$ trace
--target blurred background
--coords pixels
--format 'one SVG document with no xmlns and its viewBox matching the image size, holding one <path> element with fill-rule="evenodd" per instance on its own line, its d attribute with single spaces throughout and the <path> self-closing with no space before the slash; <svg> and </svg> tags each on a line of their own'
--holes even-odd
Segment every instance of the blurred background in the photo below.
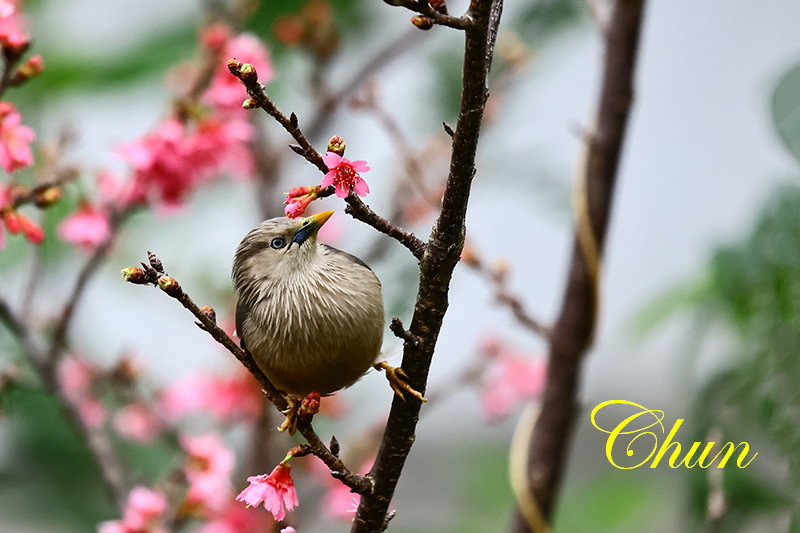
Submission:
<svg viewBox="0 0 800 533">
<path fill-rule="evenodd" d="M 767 2 L 650 2 L 646 9 L 633 114 L 623 154 L 605 260 L 600 328 L 584 374 L 579 418 L 555 524 L 555 531 L 784 531 L 797 522 L 800 349 L 800 190 L 797 185 L 800 150 L 800 42 L 795 34 L 800 4 L 786 0 Z M 59 309 L 88 254 L 55 237 L 57 225 L 97 188 L 95 175 L 107 169 L 123 177 L 131 171 L 117 148 L 147 134 L 174 111 L 184 63 L 198 62 L 199 30 L 220 18 L 265 41 L 274 71 L 267 91 L 282 110 L 297 112 L 301 126 L 317 125 L 313 141 L 321 149 L 332 134 L 346 138 L 349 158 L 369 160 L 370 207 L 426 237 L 447 167 L 447 139 L 440 122 L 455 123 L 463 36 L 444 27 L 422 32 L 410 26 L 408 12 L 379 2 L 221 1 L 60 2 L 41 0 L 24 3 L 35 51 L 45 57 L 45 72 L 23 88 L 6 94 L 45 145 L 69 129 L 75 137 L 62 156 L 81 170 L 58 205 L 42 212 L 47 238 L 38 252 L 21 239 L 10 239 L 0 256 L 0 292 L 14 303 L 24 291 L 33 264 L 39 265 L 35 326 L 45 329 Z M 571 238 L 571 193 L 584 131 L 590 124 L 599 84 L 603 40 L 586 4 L 575 0 L 538 0 L 506 4 L 468 219 L 468 241 L 487 269 L 458 267 L 429 382 L 437 398 L 424 408 L 415 443 L 392 505 L 398 512 L 389 529 L 398 533 L 505 531 L 514 501 L 508 481 L 508 448 L 523 400 L 499 415 L 486 412 L 487 381 L 463 377 L 464 369 L 489 367 L 496 346 L 542 363 L 544 340 L 518 324 L 507 307 L 498 304 L 491 273 L 501 272 L 506 287 L 532 315 L 548 323 L 560 306 Z M 284 190 L 318 183 L 318 172 L 284 148 L 290 139 L 265 113 L 250 114 L 264 156 L 249 179 L 221 177 L 193 192 L 179 208 L 139 210 L 121 228 L 112 251 L 87 288 L 70 333 L 72 350 L 106 370 L 128 355 L 139 361 L 137 389 L 147 397 L 193 375 L 231 372 L 236 362 L 193 324 L 184 310 L 158 292 L 121 283 L 119 270 L 143 260 L 152 249 L 195 301 L 215 307 L 219 322 L 232 322 L 231 258 L 240 238 L 260 220 L 281 214 Z M 14 338 L 0 326 L 0 364 L 20 366 L 23 378 L 0 394 L 0 529 L 24 532 L 83 532 L 118 516 L 81 441 L 26 367 Z M 759 456 L 748 469 L 726 468 L 718 481 L 699 468 L 616 470 L 605 460 L 605 437 L 588 423 L 592 406 L 609 399 L 629 400 L 665 412 L 665 423 L 686 419 L 679 441 L 747 441 Z M 344 214 L 343 204 L 333 197 L 320 201 L 319 209 L 337 209 L 325 240 L 367 260 L 383 282 L 387 313 L 410 321 L 416 286 L 416 263 L 406 250 Z M 324 440 L 335 434 L 345 454 L 363 445 L 388 410 L 392 395 L 383 378 L 373 373 L 336 397 L 338 415 L 315 423 Z M 116 442 L 141 483 L 149 486 L 168 477 L 177 462 L 175 442 L 166 437 L 147 444 Z M 301 506 L 292 513 L 300 532 L 349 531 L 349 520 L 327 516 L 316 503 L 327 486 L 311 473 L 296 473 Z M 244 488 L 250 460 L 253 424 L 223 424 L 225 441 L 237 451 L 236 490 Z M 319 41 L 291 38 L 292 22 L 334 28 Z M 722 514 L 708 516 L 709 486 L 725 499 Z M 328 109 L 320 103 L 355 79 L 358 85 Z M 399 365 L 400 343 L 387 333 L 385 351 Z M 200 417 L 185 422 L 186 431 L 206 431 L 212 423 Z M 291 443 L 281 437 L 266 454 L 280 459 Z M 373 69 L 361 70 L 380 51 L 387 52 Z M 452 1 L 449 10 L 459 14 L 467 3 Z M 32 170 L 14 176 L 21 181 L 36 179 Z"/>
</svg>

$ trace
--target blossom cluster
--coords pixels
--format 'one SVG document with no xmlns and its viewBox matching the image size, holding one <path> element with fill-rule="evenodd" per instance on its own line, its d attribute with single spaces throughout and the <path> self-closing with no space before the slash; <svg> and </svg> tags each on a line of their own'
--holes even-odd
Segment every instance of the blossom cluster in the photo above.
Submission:
<svg viewBox="0 0 800 533">
<path fill-rule="evenodd" d="M 58 228 L 58 235 L 64 241 L 89 249 L 99 246 L 111 237 L 111 213 L 134 207 L 150 207 L 164 212 L 181 207 L 196 189 L 224 173 L 244 178 L 252 174 L 254 165 L 250 145 L 255 132 L 241 106 L 243 90 L 241 85 L 227 70 L 223 57 L 235 56 L 256 65 L 265 81 L 270 78 L 272 69 L 268 50 L 258 38 L 248 33 L 236 35 L 223 23 L 204 29 L 201 38 L 207 60 L 216 65 L 208 80 L 204 80 L 205 68 L 196 68 L 183 78 L 192 80 L 192 86 L 183 88 L 185 93 L 193 93 L 196 86 L 206 87 L 198 97 L 187 96 L 184 103 L 176 107 L 176 111 L 143 136 L 119 147 L 118 154 L 130 166 L 130 178 L 121 180 L 105 170 L 98 176 L 95 199 L 84 199 L 78 210 L 65 219 Z"/>
<path fill-rule="evenodd" d="M 485 337 L 480 347 L 482 353 L 488 360 L 488 366 L 482 375 L 480 386 L 480 398 L 484 417 L 489 420 L 497 420 L 508 416 L 519 404 L 536 398 L 543 391 L 546 375 L 546 363 L 542 357 L 531 357 L 493 335 Z"/>
<path fill-rule="evenodd" d="M 329 149 L 322 159 L 329 170 L 324 176 L 319 186 L 294 187 L 287 194 L 284 211 L 285 215 L 290 218 L 300 217 L 305 211 L 309 204 L 317 198 L 325 188 L 333 187 L 335 195 L 341 198 L 346 198 L 351 191 L 360 196 L 366 196 L 370 191 L 369 186 L 360 174 L 371 170 L 366 161 L 361 160 L 351 161 L 341 155 L 344 151 L 344 142 L 338 137 L 333 137 L 329 143 Z M 333 150 L 338 148 L 338 152 Z"/>
</svg>

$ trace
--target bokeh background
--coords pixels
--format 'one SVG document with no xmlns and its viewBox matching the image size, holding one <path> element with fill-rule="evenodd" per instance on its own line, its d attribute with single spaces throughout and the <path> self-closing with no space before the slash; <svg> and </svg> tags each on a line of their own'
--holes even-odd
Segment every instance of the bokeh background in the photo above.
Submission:
<svg viewBox="0 0 800 533">
<path fill-rule="evenodd" d="M 615 470 L 604 458 L 604 436 L 589 425 L 588 412 L 601 400 L 626 399 L 666 412 L 666 421 L 686 419 L 680 442 L 706 441 L 712 427 L 733 442 L 747 440 L 760 455 L 749 469 L 724 469 L 725 514 L 712 525 L 723 531 L 783 531 L 797 522 L 798 380 L 800 261 L 797 104 L 800 100 L 800 42 L 797 37 L 800 4 L 787 0 L 748 2 L 650 2 L 646 9 L 633 116 L 624 150 L 604 268 L 601 325 L 583 378 L 582 406 L 555 525 L 556 532 L 706 530 L 707 472 L 696 469 Z M 602 40 L 585 4 L 574 0 L 508 2 L 501 27 L 493 95 L 481 144 L 468 221 L 470 243 L 488 262 L 508 265 L 508 284 L 533 314 L 549 321 L 560 305 L 571 239 L 571 192 L 585 128 L 589 126 L 599 84 Z M 52 229 L 93 185 L 92 173 L 104 168 L 127 172 L 116 147 L 148 132 L 171 111 L 170 69 L 195 55 L 198 29 L 212 15 L 232 8 L 250 13 L 241 22 L 270 46 L 275 74 L 268 91 L 281 108 L 304 117 L 313 111 L 315 67 L 310 55 L 275 38 L 277 17 L 301 10 L 301 1 L 61 2 L 41 0 L 25 3 L 36 50 L 48 65 L 41 77 L 9 95 L 42 142 L 55 138 L 66 126 L 76 133 L 68 157 L 83 168 L 82 184 L 69 190 L 63 206 L 46 211 L 45 226 Z M 222 179 L 201 189 L 176 213 L 138 213 L 125 227 L 112 254 L 91 284 L 72 330 L 73 344 L 98 364 L 111 365 L 124 353 L 134 353 L 143 362 L 146 385 L 154 389 L 192 373 L 228 368 L 233 362 L 161 293 L 123 284 L 118 273 L 154 250 L 191 295 L 224 315 L 231 313 L 230 262 L 239 239 L 262 218 L 264 203 L 280 211 L 283 190 L 318 181 L 316 172 L 299 159 L 282 163 L 279 185 L 258 203 L 252 181 Z M 521 406 L 504 420 L 486 421 L 476 387 L 450 383 L 459 368 L 477 359 L 487 338 L 497 338 L 534 358 L 542 356 L 543 341 L 517 325 L 507 308 L 497 305 L 486 278 L 459 266 L 429 383 L 444 394 L 424 410 L 416 442 L 393 504 L 398 510 L 392 532 L 503 532 L 513 503 L 507 472 L 508 446 Z M 82 532 L 116 516 L 85 451 L 51 399 L 28 384 L 1 396 L 0 444 L 0 530 L 27 532 Z M 330 0 L 340 37 L 324 80 L 332 88 L 350 78 L 379 46 L 410 32 L 397 57 L 368 75 L 376 101 L 397 123 L 415 151 L 432 147 L 431 172 L 443 180 L 447 168 L 435 154 L 444 139 L 440 121 L 455 121 L 462 36 L 445 28 L 413 32 L 406 12 L 379 2 Z M 370 206 L 387 214 L 404 162 L 375 114 L 343 105 L 316 140 L 319 145 L 335 134 L 347 139 L 349 157 L 369 160 Z M 345 449 L 387 411 L 392 396 L 382 377 L 372 374 L 342 394 L 346 416 L 319 423 L 322 435 L 335 434 Z M 370 262 L 385 285 L 387 312 L 409 319 L 415 286 L 415 263 L 403 248 L 391 243 Z M 47 324 L 48 300 L 61 303 L 84 255 L 52 237 L 43 244 L 46 274 L 41 280 L 39 324 Z M 378 236 L 344 214 L 333 197 L 321 207 L 338 210 L 330 242 L 357 255 L 373 254 Z M 22 292 L 32 253 L 29 244 L 16 240 L 0 253 L 0 289 L 5 295 Z M 155 479 L 175 463 L 169 445 L 125 448 L 144 480 Z M 348 522 L 333 522 L 314 509 L 314 478 L 301 489 L 300 531 L 347 531 Z M 19 361 L 15 341 L 0 327 L 0 363 Z M 254 119 L 276 147 L 290 139 L 264 115 Z M 425 236 L 432 218 L 423 216 L 410 229 Z M 248 438 L 236 427 L 228 435 L 235 446 Z M 386 353 L 398 354 L 401 346 L 387 334 Z M 452 12 L 463 10 L 465 2 L 451 2 Z"/>
</svg>

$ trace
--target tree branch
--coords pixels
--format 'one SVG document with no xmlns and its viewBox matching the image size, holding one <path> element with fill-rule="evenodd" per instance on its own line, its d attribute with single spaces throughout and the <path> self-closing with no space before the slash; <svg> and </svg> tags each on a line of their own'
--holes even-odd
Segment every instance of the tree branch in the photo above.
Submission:
<svg viewBox="0 0 800 533">
<path fill-rule="evenodd" d="M 392 224 L 375 213 L 357 196 L 351 192 L 345 201 L 348 205 L 345 210 L 346 213 L 396 240 L 410 251 L 417 259 L 421 259 L 427 245 L 412 233 L 407 232 Z"/>
<path fill-rule="evenodd" d="M 69 421 L 84 440 L 100 471 L 101 477 L 112 496 L 118 508 L 123 511 L 128 489 L 128 485 L 122 461 L 117 455 L 107 435 L 100 429 L 90 427 L 85 424 L 76 408 L 59 386 L 56 375 L 55 361 L 49 358 L 45 352 L 38 348 L 26 324 L 15 315 L 10 306 L 4 299 L 0 298 L 0 322 L 5 323 L 16 339 L 41 378 L 47 392 L 58 399 Z"/>
<path fill-rule="evenodd" d="M 113 245 L 118 229 L 132 212 L 131 207 L 120 211 L 115 211 L 111 216 L 109 237 L 95 249 L 80 271 L 72 290 L 60 314 L 60 319 L 56 324 L 52 338 L 47 358 L 55 364 L 67 343 L 67 334 L 77 307 L 92 277 L 102 265 Z"/>
<path fill-rule="evenodd" d="M 289 146 L 293 151 L 314 165 L 323 173 L 327 173 L 329 170 L 322 157 L 311 144 L 299 126 L 297 117 L 292 113 L 288 119 L 267 95 L 263 86 L 258 81 L 257 73 L 251 65 L 241 63 L 232 58 L 228 63 L 231 74 L 238 78 L 244 85 L 248 94 L 253 102 L 253 107 L 260 107 L 283 126 L 286 131 L 293 137 L 298 144 Z M 381 232 L 390 236 L 405 246 L 419 259 L 422 255 L 426 245 L 414 235 L 395 226 L 375 213 L 352 192 L 346 200 L 348 204 L 346 212 L 355 218 L 364 222 Z M 334 188 L 330 185 L 320 193 L 318 197 L 325 197 L 333 194 Z"/>
<path fill-rule="evenodd" d="M 135 284 L 157 286 L 169 296 L 175 299 L 197 319 L 197 325 L 224 347 L 242 364 L 261 385 L 265 394 L 280 412 L 286 410 L 288 405 L 284 397 L 275 387 L 257 365 L 249 351 L 243 349 L 222 329 L 216 324 L 213 311 L 207 307 L 202 308 L 197 305 L 174 278 L 167 276 L 162 264 L 155 254 L 148 252 L 149 264 L 142 263 L 143 268 L 134 267 L 123 270 L 125 280 Z M 369 479 L 357 475 L 348 469 L 339 458 L 327 448 L 316 433 L 308 420 L 299 419 L 297 428 L 311 447 L 312 453 L 331 469 L 332 474 L 357 493 L 364 494 L 371 492 L 372 484 Z"/>
<path fill-rule="evenodd" d="M 470 18 L 469 13 L 462 17 L 454 17 L 442 12 L 438 11 L 431 6 L 428 0 L 383 0 L 386 4 L 394 6 L 400 6 L 425 16 L 437 24 L 457 29 L 464 30 L 468 29 L 475 21 Z"/>
<path fill-rule="evenodd" d="M 524 477 L 526 490 L 517 493 L 517 509 L 513 528 L 515 532 L 537 532 L 548 529 L 548 525 L 537 525 L 536 515 L 551 520 L 567 457 L 570 437 L 577 411 L 578 382 L 584 357 L 591 343 L 595 329 L 599 302 L 599 285 L 603 245 L 611 213 L 613 194 L 633 93 L 634 72 L 645 0 L 616 0 L 607 33 L 603 81 L 596 115 L 594 132 L 586 148 L 584 163 L 579 173 L 576 198 L 576 221 L 571 264 L 562 306 L 550 339 L 548 376 L 541 410 L 527 453 L 527 472 L 513 472 Z"/>
<path fill-rule="evenodd" d="M 420 262 L 420 281 L 414 313 L 409 332 L 419 339 L 419 343 L 405 343 L 402 367 L 409 377 L 408 384 L 423 394 L 439 331 L 448 305 L 448 290 L 453 271 L 460 257 L 464 242 L 466 210 L 472 181 L 475 173 L 475 156 L 488 92 L 487 79 L 493 52 L 494 38 L 502 7 L 502 0 L 473 0 L 468 16 L 472 21 L 466 29 L 466 38 L 460 111 L 453 141 L 450 170 L 442 202 L 442 212 L 434 224 L 430 239 Z M 415 401 L 404 402 L 395 397 L 378 455 L 370 474 L 376 484 L 373 494 L 362 497 L 351 532 L 358 533 L 382 531 L 386 528 L 388 506 L 412 444 L 421 404 Z"/>
</svg>

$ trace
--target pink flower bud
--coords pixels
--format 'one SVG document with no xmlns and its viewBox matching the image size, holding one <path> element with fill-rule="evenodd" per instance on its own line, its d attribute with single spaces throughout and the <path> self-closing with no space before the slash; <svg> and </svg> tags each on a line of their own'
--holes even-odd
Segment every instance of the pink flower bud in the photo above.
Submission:
<svg viewBox="0 0 800 533">
<path fill-rule="evenodd" d="M 313 391 L 302 400 L 298 414 L 301 419 L 310 419 L 319 412 L 321 402 L 320 393 Z"/>
<path fill-rule="evenodd" d="M 41 55 L 35 55 L 27 60 L 24 64 L 19 67 L 14 75 L 14 83 L 20 83 L 26 81 L 41 74 L 44 69 L 44 62 Z"/>
<path fill-rule="evenodd" d="M 346 147 L 346 143 L 341 137 L 337 136 L 332 136 L 328 143 L 327 151 L 335 153 L 343 157 Z"/>
<path fill-rule="evenodd" d="M 422 30 L 427 30 L 431 29 L 434 25 L 433 20 L 423 15 L 416 15 L 410 19 L 413 25 Z"/>
</svg>

